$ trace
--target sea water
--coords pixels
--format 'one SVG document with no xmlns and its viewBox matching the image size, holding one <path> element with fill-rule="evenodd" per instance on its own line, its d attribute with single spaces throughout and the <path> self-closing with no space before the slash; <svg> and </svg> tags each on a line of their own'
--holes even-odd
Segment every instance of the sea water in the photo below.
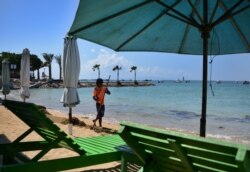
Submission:
<svg viewBox="0 0 250 172">
<path fill-rule="evenodd" d="M 155 86 L 137 87 L 110 87 L 111 95 L 106 95 L 106 110 L 104 120 L 109 122 L 118 123 L 121 121 L 126 120 L 164 128 L 174 129 L 199 134 L 201 111 L 202 83 L 199 81 L 193 81 L 186 83 L 178 83 L 171 81 L 165 81 L 160 83 L 155 82 Z M 250 85 L 243 85 L 242 83 L 228 82 L 223 82 L 217 85 L 214 81 L 212 88 L 208 86 L 207 101 L 207 105 L 206 132 L 208 136 L 231 138 L 235 140 L 240 140 L 250 144 Z M 68 108 L 63 106 L 60 100 L 63 93 L 63 89 L 56 89 L 50 88 L 48 89 L 30 89 L 31 95 L 27 102 L 33 102 L 59 111 L 68 112 Z M 92 97 L 93 87 L 79 88 L 78 91 L 81 103 L 72 109 L 73 114 L 94 118 L 96 114 L 95 103 Z M 19 90 L 13 90 L 7 97 L 19 98 Z"/>
</svg>

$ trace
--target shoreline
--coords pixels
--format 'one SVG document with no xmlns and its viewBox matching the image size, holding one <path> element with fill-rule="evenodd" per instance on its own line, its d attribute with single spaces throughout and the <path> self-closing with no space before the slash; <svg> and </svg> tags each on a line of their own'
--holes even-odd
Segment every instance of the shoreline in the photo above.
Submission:
<svg viewBox="0 0 250 172">
<path fill-rule="evenodd" d="M 222 140 L 227 142 L 243 144 L 250 146 L 250 140 L 243 139 L 239 137 L 235 136 L 226 135 L 218 134 L 213 134 L 207 133 L 207 138 L 216 139 Z M 119 130 L 120 124 L 119 126 L 119 121 L 113 121 L 113 120 L 108 118 L 104 118 L 103 123 L 103 129 L 105 130 L 103 134 L 110 134 L 114 133 Z M 193 131 L 190 131 L 186 129 L 177 128 L 167 127 L 161 127 L 161 126 L 145 124 L 146 125 L 153 127 L 167 130 L 172 131 L 188 134 L 198 136 L 199 138 L 199 134 Z M 89 128 L 93 125 L 92 118 L 87 115 L 81 114 L 73 114 L 73 117 L 75 117 L 79 119 L 80 121 L 84 121 L 85 122 L 87 126 L 85 127 Z M 67 119 L 69 113 L 58 110 L 49 108 L 47 108 L 47 111 L 53 116 L 59 117 L 62 118 Z M 100 131 L 97 126 L 97 130 L 94 132 L 100 132 Z M 67 126 L 66 124 L 66 129 L 64 125 L 65 131 L 66 133 Z"/>
<path fill-rule="evenodd" d="M 245 139 L 236 135 L 229 135 L 220 133 L 219 130 L 222 131 L 224 130 L 224 127 L 218 127 L 218 133 L 211 133 L 207 132 L 207 137 L 209 138 L 213 138 L 228 141 L 230 142 L 243 144 L 250 145 L 250 141 L 249 139 Z M 68 112 L 64 110 L 60 110 L 52 108 L 45 107 L 48 113 L 51 114 L 52 120 L 61 128 L 67 133 L 68 129 L 66 124 L 62 124 L 61 121 L 64 120 L 68 119 Z M 103 119 L 103 127 L 106 131 L 102 132 L 98 129 L 98 126 L 95 132 L 90 132 L 96 136 L 96 132 L 102 134 L 114 134 L 114 132 L 119 130 L 119 124 L 121 121 L 117 120 L 119 119 L 113 120 L 115 119 L 107 117 Z M 86 128 L 86 129 L 90 129 L 93 124 L 92 120 L 94 119 L 94 116 L 90 116 L 89 114 L 75 113 L 71 115 L 77 118 L 81 121 L 83 121 L 88 126 L 84 127 L 76 126 L 73 127 L 79 128 L 83 130 Z M 147 125 L 158 128 L 169 130 L 178 131 L 176 132 L 186 133 L 198 136 L 200 135 L 195 131 L 183 128 L 181 128 L 170 126 L 165 127 L 158 125 L 144 123 Z M 72 136 L 76 137 L 83 137 L 82 135 L 77 132 L 75 133 L 77 134 Z M 129 121 L 131 121 L 128 119 L 124 119 Z M 136 122 L 140 123 L 140 120 Z M 92 136 L 91 133 L 90 136 Z M 0 112 L 1 114 L 1 109 Z"/>
<path fill-rule="evenodd" d="M 121 81 L 111 81 L 108 83 L 104 82 L 104 86 L 107 86 L 107 83 L 109 87 L 140 87 L 155 86 L 155 85 L 151 80 L 139 81 L 123 80 Z M 49 80 L 36 80 L 30 81 L 30 85 L 29 87 L 30 89 L 39 88 L 64 88 L 63 80 L 56 80 L 53 79 Z M 95 87 L 96 85 L 96 84 L 94 80 L 88 81 L 89 80 L 83 81 L 79 80 L 78 84 L 78 88 L 91 87 Z M 10 86 L 11 90 L 20 89 L 20 80 L 18 79 L 11 79 Z M 0 85 L 1 87 L 1 83 L 0 81 Z"/>
<path fill-rule="evenodd" d="M 220 133 L 216 134 L 207 133 L 206 137 L 208 138 L 226 141 L 227 142 L 239 144 L 242 144 L 250 146 L 250 140 L 241 138 L 241 137 L 229 135 L 219 134 Z M 144 124 L 153 127 L 167 130 L 172 131 L 194 135 L 199 137 L 199 133 L 185 129 L 169 127 L 164 127 L 156 125 L 146 124 Z M 103 124 L 104 128 L 112 128 L 110 129 L 114 131 L 117 130 L 118 132 L 119 128 L 119 121 L 115 121 L 111 119 L 107 118 L 104 118 L 103 120 Z M 87 125 L 90 126 L 93 124 L 92 120 L 93 120 L 89 115 L 79 114 L 73 114 L 73 116 L 78 118 L 82 121 L 86 122 Z M 65 112 L 61 111 L 49 108 L 50 109 L 46 109 L 54 115 L 58 115 L 61 117 L 65 118 L 69 115 Z M 223 130 L 223 127 L 219 129 Z M 61 115 L 64 114 L 63 116 Z"/>
<path fill-rule="evenodd" d="M 120 109 L 121 113 L 116 114 L 116 109 L 112 109 L 112 105 L 107 113 L 108 113 L 103 120 L 104 127 L 111 125 L 116 126 L 117 130 L 119 127 L 119 123 L 124 120 L 129 121 L 140 123 L 159 128 L 197 135 L 199 135 L 199 130 L 197 122 L 198 119 L 197 114 L 189 113 L 186 111 L 180 111 L 176 110 L 177 115 L 164 116 L 157 114 L 152 113 L 154 115 L 151 115 L 151 112 L 147 112 L 142 115 L 133 115 L 130 114 L 126 115 L 122 113 L 124 109 Z M 237 143 L 240 143 L 250 145 L 250 140 L 249 133 L 247 133 L 249 126 L 246 125 L 248 123 L 241 123 L 245 125 L 241 125 L 240 122 L 235 123 L 235 118 L 230 122 L 231 118 L 223 120 L 219 120 L 215 121 L 214 117 L 219 118 L 215 115 L 212 115 L 207 119 L 211 121 L 207 125 L 207 137 L 215 138 Z M 57 114 L 61 114 L 63 118 L 67 119 L 68 115 L 68 108 L 63 108 L 61 103 L 58 103 L 58 100 L 54 101 L 54 98 L 40 97 L 41 100 L 37 101 L 36 99 L 27 99 L 27 102 L 32 102 L 38 105 L 45 106 L 48 111 L 53 115 Z M 95 108 L 86 110 L 82 111 L 83 108 L 87 108 L 82 103 L 73 109 L 73 117 L 77 117 L 83 121 L 89 121 L 89 125 L 93 125 L 92 121 L 95 117 Z M 18 91 L 14 91 L 16 93 L 6 97 L 9 99 L 20 100 Z M 49 88 L 47 89 L 34 89 L 36 96 L 41 94 L 40 91 L 38 94 L 37 90 L 52 90 Z M 48 103 L 42 102 L 47 99 L 52 100 Z M 59 89 L 54 89 L 57 94 Z M 87 105 L 92 107 L 92 106 L 92 102 Z M 50 106 L 55 103 L 57 106 Z M 136 114 L 136 110 L 131 113 Z M 140 119 L 144 116 L 148 118 Z M 236 120 L 245 120 L 240 118 Z M 182 116 L 183 113 L 185 113 L 183 117 Z M 45 94 L 43 91 L 42 94 Z M 186 121 L 185 123 L 182 121 Z"/>
</svg>

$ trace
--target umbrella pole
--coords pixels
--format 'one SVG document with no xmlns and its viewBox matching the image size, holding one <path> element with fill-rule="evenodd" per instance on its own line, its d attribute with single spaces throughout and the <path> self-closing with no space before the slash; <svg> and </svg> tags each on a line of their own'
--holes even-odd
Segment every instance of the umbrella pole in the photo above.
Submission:
<svg viewBox="0 0 250 172">
<path fill-rule="evenodd" d="M 208 1 L 206 0 L 204 0 L 203 9 L 203 13 L 204 23 L 203 27 L 201 31 L 201 36 L 203 40 L 203 69 L 202 88 L 202 106 L 200 124 L 200 136 L 202 137 L 206 137 L 206 119 L 207 101 L 207 75 L 208 57 L 208 40 L 209 36 L 210 28 L 207 23 L 208 23 L 208 13 L 207 15 L 208 9 Z"/>
<path fill-rule="evenodd" d="M 72 109 L 73 108 L 69 107 L 69 119 L 68 128 L 68 132 L 71 136 L 72 134 Z"/>
<path fill-rule="evenodd" d="M 207 69 L 208 57 L 207 53 L 204 53 L 203 57 L 203 73 L 202 90 L 202 112 L 200 122 L 200 135 L 201 137 L 205 137 L 206 135 L 206 117 L 207 101 Z M 208 40 L 207 38 L 205 39 L 204 37 L 203 44 L 205 45 L 207 45 Z M 204 52 L 207 50 L 206 46 L 204 48 Z"/>
</svg>

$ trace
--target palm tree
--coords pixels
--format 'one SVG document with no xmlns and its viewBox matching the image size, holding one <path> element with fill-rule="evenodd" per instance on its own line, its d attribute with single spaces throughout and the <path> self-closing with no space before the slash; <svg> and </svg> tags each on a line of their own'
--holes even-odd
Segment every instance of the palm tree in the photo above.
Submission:
<svg viewBox="0 0 250 172">
<path fill-rule="evenodd" d="M 100 78 L 100 64 L 95 64 L 92 69 L 93 69 L 94 72 L 97 68 L 98 72 L 98 78 Z"/>
<path fill-rule="evenodd" d="M 44 63 L 48 66 L 49 72 L 49 79 L 52 79 L 52 73 L 51 64 L 53 60 L 54 56 L 53 54 L 44 53 L 42 54 L 46 62 Z"/>
<path fill-rule="evenodd" d="M 134 71 L 134 83 L 137 84 L 138 84 L 136 80 L 136 74 L 137 66 L 132 66 L 130 72 Z"/>
<path fill-rule="evenodd" d="M 59 79 L 61 82 L 62 78 L 62 62 L 61 64 L 62 60 L 60 53 L 59 55 L 55 56 L 54 57 L 59 66 Z"/>
<path fill-rule="evenodd" d="M 119 80 L 119 70 L 123 69 L 119 66 L 117 64 L 113 69 L 113 71 L 116 71 L 117 69 L 117 84 L 120 85 L 121 84 Z"/>
<path fill-rule="evenodd" d="M 40 80 L 40 75 L 39 70 L 42 66 L 43 63 L 40 58 L 37 57 L 37 55 L 30 55 L 30 59 L 31 71 L 33 71 L 33 77 L 34 75 L 34 71 L 37 70 L 37 79 Z"/>
</svg>

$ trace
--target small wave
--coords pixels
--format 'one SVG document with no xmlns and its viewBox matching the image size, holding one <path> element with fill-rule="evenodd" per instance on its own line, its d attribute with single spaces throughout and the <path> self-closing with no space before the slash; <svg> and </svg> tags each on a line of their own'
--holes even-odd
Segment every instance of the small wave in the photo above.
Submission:
<svg viewBox="0 0 250 172">
<path fill-rule="evenodd" d="M 250 120 L 250 115 L 245 115 L 245 119 Z"/>
<path fill-rule="evenodd" d="M 194 131 L 185 129 L 184 129 L 173 127 L 165 127 L 166 130 L 169 130 L 182 133 L 184 134 L 188 134 L 197 135 L 199 134 Z"/>
<path fill-rule="evenodd" d="M 230 136 L 215 134 L 209 134 L 206 136 L 210 137 L 215 138 L 228 140 L 232 140 L 234 136 Z"/>
<path fill-rule="evenodd" d="M 169 113 L 169 115 L 175 116 L 179 118 L 181 118 L 190 119 L 199 117 L 200 115 L 196 113 L 187 111 L 182 111 L 174 110 L 170 110 Z"/>
<path fill-rule="evenodd" d="M 94 114 L 79 114 L 79 116 L 91 119 L 93 119 L 97 116 Z"/>
<path fill-rule="evenodd" d="M 241 118 L 239 117 L 224 117 L 226 116 L 222 117 L 218 117 L 214 119 L 216 120 L 219 120 L 227 122 L 235 122 L 246 123 L 250 123 L 250 116 L 247 115 Z"/>
<path fill-rule="evenodd" d="M 237 143 L 250 144 L 250 140 L 246 140 L 246 138 L 244 138 L 237 136 L 220 135 L 218 135 L 220 134 L 207 134 L 208 137 L 215 138 L 228 141 Z"/>
</svg>

